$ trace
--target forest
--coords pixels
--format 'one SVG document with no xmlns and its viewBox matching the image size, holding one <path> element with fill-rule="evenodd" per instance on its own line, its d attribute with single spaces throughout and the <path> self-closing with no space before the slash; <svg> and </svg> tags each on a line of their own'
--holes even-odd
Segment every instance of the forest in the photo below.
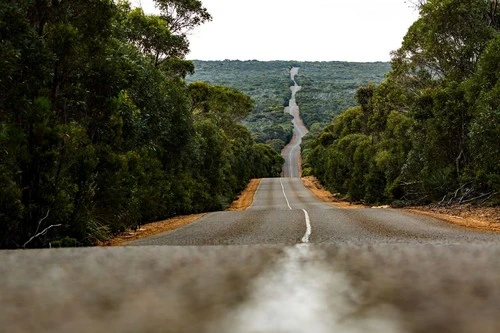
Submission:
<svg viewBox="0 0 500 333">
<path fill-rule="evenodd" d="M 290 81 L 288 70 L 293 65 L 301 68 L 296 80 L 305 88 L 296 95 L 304 120 L 311 130 L 302 145 L 304 174 L 317 176 L 329 190 L 352 202 L 389 203 L 398 206 L 433 202 L 443 205 L 457 203 L 500 204 L 500 12 L 498 0 L 438 0 L 416 1 L 421 16 L 408 31 L 400 48 L 392 53 L 391 63 L 219 61 L 211 62 L 185 60 L 189 50 L 188 33 L 213 18 L 199 0 L 155 0 L 161 14 L 148 15 L 123 0 L 9 0 L 0 2 L 0 248 L 20 248 L 94 245 L 121 231 L 172 216 L 223 209 L 237 196 L 251 178 L 279 176 L 283 160 L 279 152 L 292 136 L 291 117 L 282 111 L 288 102 Z"/>
<path fill-rule="evenodd" d="M 0 248 L 17 248 L 91 245 L 127 228 L 136 228 L 140 224 L 182 214 L 222 209 L 244 188 L 250 178 L 279 176 L 283 159 L 272 147 L 255 141 L 240 121 L 254 110 L 254 100 L 233 88 L 199 82 L 186 83 L 185 76 L 194 71 L 194 63 L 184 60 L 189 48 L 187 36 L 190 30 L 212 19 L 199 0 L 155 0 L 161 11 L 160 15 L 145 15 L 141 9 L 133 9 L 127 1 L 99 0 L 8 0 L 0 3 Z"/>
<path fill-rule="evenodd" d="M 469 203 L 495 205 L 500 203 L 500 20 L 499 2 L 491 0 L 429 0 L 417 2 L 420 18 L 409 28 L 400 48 L 392 53 L 391 70 L 383 82 L 377 85 L 371 84 L 358 88 L 356 92 L 357 105 L 344 111 L 319 133 L 309 137 L 303 149 L 305 174 L 315 174 L 331 190 L 352 201 L 371 203 L 391 202 L 395 206 L 433 202 L 442 205 Z"/>
<path fill-rule="evenodd" d="M 252 113 L 241 122 L 251 131 L 256 141 L 269 144 L 279 152 L 291 138 L 293 129 L 291 122 L 292 117 L 283 111 L 291 96 L 289 88 L 294 82 L 290 80 L 289 67 L 300 67 L 299 75 L 294 78 L 304 89 L 297 94 L 297 100 L 305 123 L 312 130 L 319 131 L 330 122 L 333 116 L 356 104 L 355 94 L 357 87 L 371 83 L 380 83 L 390 68 L 389 63 L 363 63 L 334 61 L 330 62 L 270 61 L 259 61 L 255 60 L 245 61 L 234 60 L 214 61 L 194 61 L 196 71 L 186 77 L 187 82 L 198 81 L 228 86 L 239 90 L 252 97 L 256 103 Z"/>
<path fill-rule="evenodd" d="M 299 62 L 300 70 L 295 80 L 303 87 L 297 94 L 297 102 L 300 108 L 301 116 L 307 127 L 313 131 L 324 128 L 337 115 L 348 108 L 356 105 L 356 101 L 355 94 L 358 87 L 370 84 L 377 84 L 383 81 L 385 75 L 390 69 L 390 64 L 385 62 L 362 63 L 358 62 Z"/>
<path fill-rule="evenodd" d="M 279 153 L 290 140 L 293 132 L 292 117 L 282 111 L 290 98 L 289 82 L 290 78 L 289 70 L 293 63 L 289 61 L 272 61 L 266 62 L 254 60 L 246 61 L 235 60 L 213 61 L 204 61 L 194 60 L 195 71 L 186 77 L 186 82 L 201 81 L 213 84 L 227 86 L 238 90 L 250 96 L 255 102 L 253 111 L 240 122 L 251 131 L 256 142 L 269 144 Z"/>
</svg>

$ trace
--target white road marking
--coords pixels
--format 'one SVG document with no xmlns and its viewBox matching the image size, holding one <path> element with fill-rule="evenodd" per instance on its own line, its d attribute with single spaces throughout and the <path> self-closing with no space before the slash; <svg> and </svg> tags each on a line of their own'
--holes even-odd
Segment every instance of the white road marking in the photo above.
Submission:
<svg viewBox="0 0 500 333">
<path fill-rule="evenodd" d="M 290 210 L 292 210 L 291 206 L 290 205 L 289 201 L 286 195 L 283 183 L 281 178 L 280 177 L 280 182 L 283 194 L 285 198 L 287 205 Z"/>
<path fill-rule="evenodd" d="M 302 239 L 302 242 L 305 243 L 309 243 L 309 238 L 312 232 L 312 229 L 310 220 L 308 212 L 304 209 L 301 210 L 305 213 L 306 227 L 306 232 Z"/>
<path fill-rule="evenodd" d="M 253 333 L 273 333 L 280 332 L 297 333 L 304 332 L 327 333 L 335 332 L 350 333 L 378 332 L 391 333 L 399 333 L 406 332 L 401 325 L 399 314 L 394 308 L 384 304 L 371 306 L 365 309 L 363 304 L 355 301 L 360 298 L 358 290 L 341 267 L 327 266 L 320 260 L 327 255 L 319 249 L 302 244 L 293 247 L 285 248 L 284 254 L 275 264 L 268 267 L 248 285 L 248 298 L 236 306 L 230 308 L 220 321 L 215 321 L 208 331 L 210 333 L 220 332 Z"/>
<path fill-rule="evenodd" d="M 312 232 L 312 228 L 310 218 L 308 212 L 304 209 L 301 210 L 304 212 L 306 224 L 306 231 L 304 235 L 301 239 L 302 243 L 309 243 L 309 239 Z M 283 194 L 285 198 L 287 205 L 290 210 L 292 210 L 292 208 L 287 197 L 282 180 L 280 178 L 280 182 Z"/>
<path fill-rule="evenodd" d="M 297 141 L 294 145 L 290 145 L 290 149 L 287 157 L 289 166 L 289 177 L 294 178 L 293 170 L 292 165 L 293 156 L 300 154 L 300 150 L 295 153 L 298 148 L 300 149 L 300 144 L 301 140 L 304 135 L 300 127 L 297 119 L 296 114 L 300 117 L 297 111 L 298 107 L 295 100 L 296 93 L 301 87 L 297 85 L 293 77 L 298 74 L 299 68 L 293 67 L 290 72 L 291 78 L 294 81 L 295 85 L 291 88 L 292 94 L 291 98 L 289 102 L 289 107 L 285 109 L 294 117 L 293 122 L 295 134 L 294 137 Z M 304 209 L 301 210 L 304 212 L 306 224 L 306 231 L 302 239 L 302 243 L 309 243 L 309 239 L 312 232 L 312 228 L 308 212 Z M 281 187 L 289 209 L 292 210 L 288 199 L 285 192 L 282 180 L 280 178 Z"/>
</svg>

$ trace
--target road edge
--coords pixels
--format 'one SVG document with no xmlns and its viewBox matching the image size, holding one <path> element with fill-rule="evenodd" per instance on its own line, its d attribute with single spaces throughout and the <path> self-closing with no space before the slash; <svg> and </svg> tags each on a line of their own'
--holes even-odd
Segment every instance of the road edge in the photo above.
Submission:
<svg viewBox="0 0 500 333">
<path fill-rule="evenodd" d="M 393 209 L 426 216 L 435 218 L 448 223 L 480 231 L 496 232 L 500 234 L 500 224 L 480 216 L 475 216 L 466 218 L 453 215 L 434 212 L 422 207 L 392 208 L 388 206 L 383 206 L 377 207 L 354 204 L 337 199 L 332 193 L 325 189 L 315 177 L 310 176 L 300 178 L 304 185 L 316 197 L 320 200 L 338 208 L 351 209 L 374 208 Z"/>
<path fill-rule="evenodd" d="M 226 210 L 229 211 L 244 211 L 248 209 L 253 203 L 254 196 L 258 189 L 263 178 L 256 178 L 250 180 L 245 189 L 240 193 L 238 197 Z"/>
<path fill-rule="evenodd" d="M 148 223 L 143 225 L 138 230 L 128 230 L 115 236 L 104 242 L 97 243 L 98 246 L 121 246 L 129 242 L 145 238 L 166 232 L 171 231 L 192 223 L 193 223 L 209 213 L 201 213 L 175 217 L 160 221 Z M 229 211 L 244 211 L 252 205 L 254 196 L 258 189 L 262 180 L 263 179 L 251 179 L 245 189 L 240 193 L 238 197 L 226 210 Z"/>
</svg>

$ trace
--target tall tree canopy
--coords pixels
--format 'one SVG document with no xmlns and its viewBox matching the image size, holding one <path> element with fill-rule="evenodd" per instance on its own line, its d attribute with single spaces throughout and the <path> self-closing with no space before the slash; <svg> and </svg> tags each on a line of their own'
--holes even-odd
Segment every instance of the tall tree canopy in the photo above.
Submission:
<svg viewBox="0 0 500 333">
<path fill-rule="evenodd" d="M 182 0 L 158 1 L 163 15 L 146 15 L 139 9 L 132 9 L 126 1 L 100 0 L 22 0 L 0 1 L 0 248 L 76 245 L 88 245 L 107 238 L 111 234 L 143 223 L 175 215 L 223 208 L 243 188 L 250 177 L 276 175 L 282 159 L 272 148 L 255 144 L 248 131 L 235 121 L 248 112 L 251 100 L 238 92 L 221 87 L 207 87 L 212 92 L 207 101 L 198 100 L 184 81 L 184 76 L 193 70 L 192 63 L 183 59 L 189 48 L 184 32 L 210 19 L 209 15 L 199 1 Z M 224 127 L 220 127 L 217 118 L 193 114 L 196 103 L 209 103 L 211 114 L 223 115 Z"/>
<path fill-rule="evenodd" d="M 156 4 L 162 12 L 162 16 L 168 23 L 170 31 L 176 34 L 185 34 L 201 24 L 211 20 L 211 16 L 203 5 L 201 1 L 197 0 L 155 0 Z"/>
<path fill-rule="evenodd" d="M 399 201 L 418 203 L 433 201 L 448 202 L 482 202 L 487 199 L 498 198 L 500 187 L 498 132 L 500 121 L 498 79 L 499 65 L 499 2 L 495 0 L 430 0 L 417 2 L 421 16 L 409 29 L 400 48 L 393 53 L 392 70 L 381 85 L 360 88 L 357 95 L 360 106 L 349 110 L 337 118 L 307 147 L 306 170 L 316 174 L 330 187 L 345 193 L 353 200 L 364 200 L 370 202 Z"/>
</svg>

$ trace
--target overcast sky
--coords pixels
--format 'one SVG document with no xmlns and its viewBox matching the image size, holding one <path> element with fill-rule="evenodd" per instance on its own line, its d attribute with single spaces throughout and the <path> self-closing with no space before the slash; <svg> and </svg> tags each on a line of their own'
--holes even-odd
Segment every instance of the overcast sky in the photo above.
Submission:
<svg viewBox="0 0 500 333">
<path fill-rule="evenodd" d="M 190 52 L 187 59 L 212 60 L 236 59 L 243 60 L 288 60 L 311 61 L 390 61 L 390 51 L 399 48 L 408 28 L 418 17 L 417 11 L 403 0 L 201 0 L 213 17 L 213 21 L 199 27 L 190 34 Z M 133 4 L 141 3 L 146 12 L 154 12 L 153 0 L 131 0 Z"/>
</svg>

